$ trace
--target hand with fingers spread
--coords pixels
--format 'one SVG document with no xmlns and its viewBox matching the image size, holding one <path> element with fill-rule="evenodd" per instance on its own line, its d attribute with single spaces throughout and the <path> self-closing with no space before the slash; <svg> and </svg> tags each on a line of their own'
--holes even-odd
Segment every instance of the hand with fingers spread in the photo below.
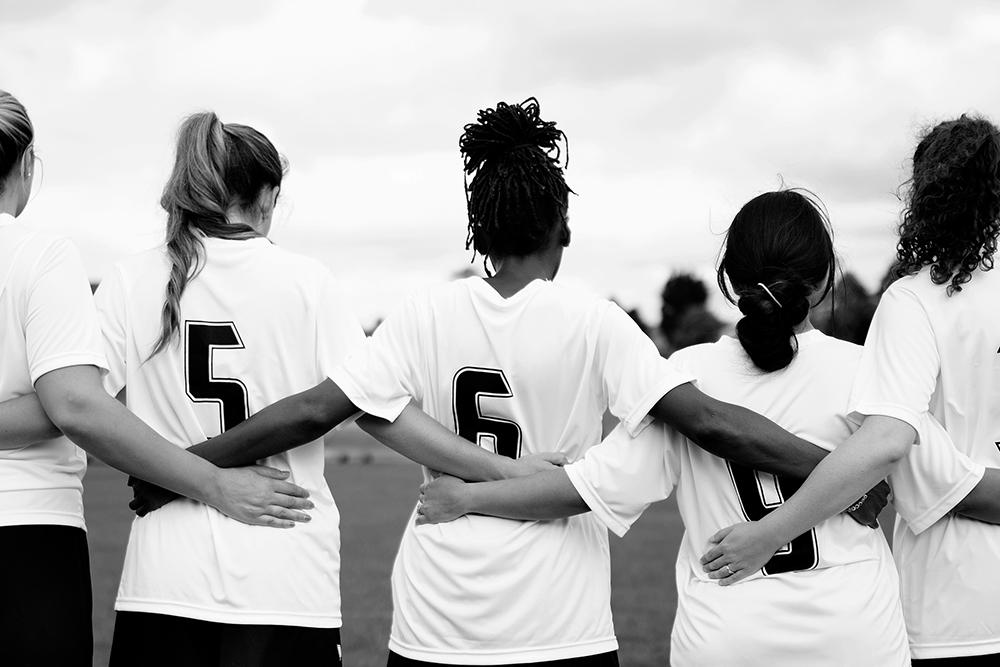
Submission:
<svg viewBox="0 0 1000 667">
<path fill-rule="evenodd" d="M 733 584 L 760 570 L 783 544 L 776 544 L 757 521 L 731 525 L 715 533 L 709 540 L 709 548 L 700 560 L 704 570 L 711 579 L 718 580 L 719 584 L 724 586 Z"/>
<path fill-rule="evenodd" d="M 567 465 L 569 461 L 565 454 L 557 452 L 544 452 L 540 453 L 524 455 L 513 461 L 510 467 L 511 472 L 507 477 L 512 478 L 527 476 L 539 472 L 543 472 Z"/>
<path fill-rule="evenodd" d="M 468 513 L 465 502 L 467 485 L 463 480 L 447 475 L 439 475 L 433 481 L 421 485 L 416 520 L 417 525 L 444 523 L 461 517 Z"/>
<path fill-rule="evenodd" d="M 875 529 L 879 527 L 878 516 L 888 503 L 891 488 L 886 481 L 882 481 L 846 510 L 847 514 L 859 524 Z"/>
</svg>

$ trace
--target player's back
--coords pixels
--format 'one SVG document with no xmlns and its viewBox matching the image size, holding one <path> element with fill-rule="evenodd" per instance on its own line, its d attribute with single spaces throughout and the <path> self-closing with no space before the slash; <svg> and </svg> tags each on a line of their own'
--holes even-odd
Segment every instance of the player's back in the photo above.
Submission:
<svg viewBox="0 0 1000 667">
<path fill-rule="evenodd" d="M 798 483 L 734 464 L 709 454 L 672 430 L 667 428 L 675 458 L 669 467 L 675 471 L 678 503 L 685 529 L 677 564 L 677 583 L 680 599 L 672 642 L 676 664 L 726 664 L 736 655 L 756 664 L 847 664 L 843 656 L 851 656 L 849 664 L 901 664 L 907 651 L 895 571 L 883 533 L 859 525 L 844 513 L 831 518 L 778 551 L 761 571 L 726 589 L 704 574 L 699 559 L 710 537 L 720 528 L 747 520 L 758 520 L 797 490 Z M 715 344 L 695 346 L 675 353 L 676 361 L 696 378 L 700 389 L 718 399 L 744 406 L 769 418 L 787 430 L 829 450 L 846 440 L 854 429 L 847 408 L 861 349 L 813 330 L 798 335 L 798 353 L 787 368 L 768 374 L 756 369 L 737 340 L 725 337 Z M 815 654 L 817 645 L 829 646 L 824 656 Z M 757 626 L 751 619 L 767 618 Z"/>
<path fill-rule="evenodd" d="M 72 365 L 105 366 L 93 308 L 80 256 L 69 241 L 36 231 L 6 214 L 0 214 L 0 401 L 32 393 L 36 379 L 50 371 Z M 83 527 L 82 478 L 86 469 L 86 454 L 63 435 L 21 448 L 0 450 L 0 525 L 49 524 Z M 62 313 L 62 318 L 73 321 L 70 327 L 52 327 L 52 312 Z"/>
<path fill-rule="evenodd" d="M 118 263 L 97 296 L 111 367 L 108 383 L 113 391 L 125 385 L 129 407 L 166 438 L 183 448 L 220 433 L 281 398 L 313 386 L 326 378 L 326 368 L 364 340 L 362 330 L 338 295 L 330 273 L 315 261 L 283 250 L 263 238 L 240 240 L 205 238 L 205 267 L 187 286 L 180 301 L 180 329 L 175 340 L 151 357 L 160 333 L 160 315 L 170 262 L 163 248 Z M 134 522 L 117 607 L 127 611 L 171 612 L 217 622 L 270 623 L 328 627 L 339 625 L 339 513 L 323 477 L 324 455 L 321 439 L 264 461 L 291 474 L 290 480 L 308 490 L 315 505 L 311 522 L 290 530 L 258 529 L 235 522 L 209 507 L 183 499 Z"/>
<path fill-rule="evenodd" d="M 876 383 L 888 389 L 870 392 L 885 399 L 890 405 L 873 404 L 871 396 L 862 401 L 863 413 L 893 415 L 893 409 L 926 406 L 946 430 L 956 448 L 979 466 L 1000 467 L 1000 286 L 1000 270 L 976 270 L 961 290 L 949 296 L 945 285 L 933 284 L 928 267 L 916 274 L 899 279 L 883 294 L 866 347 L 876 357 L 889 357 L 864 366 L 873 370 L 874 377 L 863 378 L 869 387 Z M 1000 592 L 1000 577 L 980 575 L 993 569 L 1000 556 L 1000 527 L 948 513 L 982 474 L 945 492 L 936 483 L 943 469 L 932 458 L 911 456 L 901 463 L 890 478 L 898 502 L 927 510 L 909 521 L 895 522 L 893 550 L 899 569 L 904 610 L 915 658 L 932 658 L 1000 652 L 1000 617 L 996 602 Z M 881 334 L 890 324 L 900 334 Z M 907 396 L 891 395 L 890 387 L 897 388 Z"/>
<path fill-rule="evenodd" d="M 452 429 L 491 451 L 514 457 L 544 451 L 561 451 L 576 459 L 600 440 L 603 414 L 608 409 L 635 429 L 656 400 L 679 382 L 653 345 L 621 309 L 606 300 L 548 281 L 536 280 L 506 299 L 483 279 L 471 278 L 450 283 L 410 301 L 403 310 L 386 320 L 376 332 L 364 363 L 348 363 L 346 372 L 333 377 L 365 411 L 393 413 L 413 395 L 425 411 Z M 499 663 L 563 659 L 616 649 L 610 611 L 607 531 L 588 514 L 552 522 L 521 522 L 481 516 L 464 517 L 452 523 L 430 526 L 407 525 L 393 573 L 395 609 L 390 648 L 406 657 L 427 661 Z"/>
</svg>

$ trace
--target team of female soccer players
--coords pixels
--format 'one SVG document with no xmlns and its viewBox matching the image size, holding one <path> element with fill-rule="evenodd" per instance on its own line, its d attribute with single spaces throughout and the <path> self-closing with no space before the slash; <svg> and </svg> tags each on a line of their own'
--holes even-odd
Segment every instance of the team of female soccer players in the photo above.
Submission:
<svg viewBox="0 0 1000 667">
<path fill-rule="evenodd" d="M 533 100 L 482 111 L 460 141 L 468 176 L 468 244 L 492 264 L 491 277 L 462 279 L 411 300 L 366 340 L 327 269 L 266 240 L 285 165 L 271 142 L 254 129 L 197 113 L 180 127 L 175 165 L 160 202 L 167 213 L 166 245 L 116 264 L 92 300 L 73 246 L 14 221 L 26 205 L 34 168 L 33 127 L 21 103 L 0 92 L 0 457 L 1 664 L 90 665 L 90 573 L 80 494 L 86 458 L 67 438 L 134 477 L 136 510 L 116 605 L 112 665 L 244 665 L 339 664 L 339 515 L 323 476 L 322 434 L 362 411 L 361 427 L 429 470 L 394 564 L 389 665 L 616 665 L 607 529 L 622 535 L 648 504 L 677 491 L 686 532 L 677 563 L 679 606 L 672 639 L 673 664 L 906 664 L 910 658 L 994 661 L 999 653 L 1000 533 L 1000 435 L 1000 333 L 991 261 L 1000 227 L 1000 135 L 988 121 L 963 117 L 928 132 L 914 155 L 914 180 L 899 244 L 898 282 L 886 293 L 864 350 L 813 331 L 808 312 L 831 288 L 835 270 L 831 230 L 816 200 L 796 191 L 771 192 L 748 202 L 732 222 L 719 271 L 719 286 L 743 311 L 737 336 L 663 358 L 625 314 L 607 301 L 552 282 L 569 241 L 568 194 L 558 153 L 564 137 Z M 881 532 L 871 529 L 888 473 L 899 514 L 895 542 L 902 587 Z M 602 415 L 608 410 L 622 422 L 599 448 Z"/>
</svg>

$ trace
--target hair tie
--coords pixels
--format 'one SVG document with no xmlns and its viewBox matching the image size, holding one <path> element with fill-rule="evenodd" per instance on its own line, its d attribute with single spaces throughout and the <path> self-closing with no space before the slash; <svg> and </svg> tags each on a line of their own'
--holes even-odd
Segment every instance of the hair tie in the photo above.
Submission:
<svg viewBox="0 0 1000 667">
<path fill-rule="evenodd" d="M 774 295 L 768 287 L 760 282 L 756 284 L 761 287 L 774 302 L 779 308 L 783 308 L 781 303 Z"/>
</svg>

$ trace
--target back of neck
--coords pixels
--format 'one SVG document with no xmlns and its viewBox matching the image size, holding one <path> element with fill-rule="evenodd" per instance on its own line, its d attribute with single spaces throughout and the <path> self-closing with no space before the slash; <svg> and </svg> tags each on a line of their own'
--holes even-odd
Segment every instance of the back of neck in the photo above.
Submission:
<svg viewBox="0 0 1000 667">
<path fill-rule="evenodd" d="M 508 298 L 521 290 L 536 279 L 551 280 L 554 276 L 558 267 L 543 253 L 539 253 L 520 257 L 508 257 L 499 262 L 499 268 L 493 276 L 486 278 L 486 282 L 504 298 Z"/>
</svg>

